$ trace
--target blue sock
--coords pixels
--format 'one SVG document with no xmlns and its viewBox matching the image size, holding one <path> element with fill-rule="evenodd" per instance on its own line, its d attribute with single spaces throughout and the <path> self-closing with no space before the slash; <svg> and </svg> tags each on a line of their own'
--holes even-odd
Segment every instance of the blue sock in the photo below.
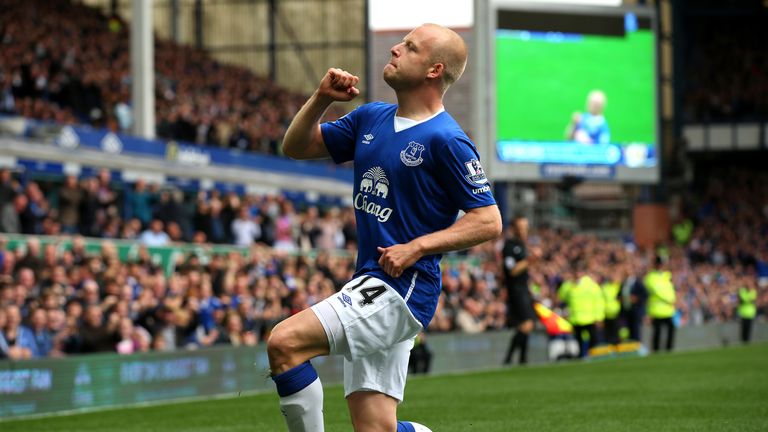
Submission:
<svg viewBox="0 0 768 432">
<path fill-rule="evenodd" d="M 276 385 L 278 394 L 281 397 L 289 396 L 302 390 L 318 379 L 317 373 L 313 366 L 308 361 L 302 364 L 280 374 L 276 375 L 272 378 Z"/>
<path fill-rule="evenodd" d="M 397 428 L 397 432 L 415 432 L 415 428 L 414 427 L 410 422 L 398 421 Z"/>
</svg>

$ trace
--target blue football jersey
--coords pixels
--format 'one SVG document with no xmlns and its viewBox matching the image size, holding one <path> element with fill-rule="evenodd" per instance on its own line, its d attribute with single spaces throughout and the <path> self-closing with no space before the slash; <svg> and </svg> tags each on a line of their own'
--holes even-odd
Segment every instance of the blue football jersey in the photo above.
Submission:
<svg viewBox="0 0 768 432">
<path fill-rule="evenodd" d="M 581 129 L 585 131 L 594 144 L 610 144 L 610 134 L 607 122 L 603 115 L 594 115 L 587 112 L 582 114 L 581 120 L 576 129 Z"/>
<path fill-rule="evenodd" d="M 413 314 L 426 328 L 434 314 L 441 287 L 440 255 L 424 256 L 397 279 L 387 275 L 378 264 L 380 254 L 376 248 L 406 243 L 420 236 L 447 228 L 455 222 L 459 211 L 495 204 L 490 185 L 481 165 L 477 149 L 458 124 L 446 111 L 426 121 L 396 133 L 394 123 L 397 105 L 371 102 L 356 109 L 336 121 L 322 124 L 321 129 L 326 147 L 336 164 L 354 160 L 354 185 L 353 202 L 357 222 L 358 252 L 356 275 L 368 274 L 387 282 L 402 295 Z"/>
</svg>

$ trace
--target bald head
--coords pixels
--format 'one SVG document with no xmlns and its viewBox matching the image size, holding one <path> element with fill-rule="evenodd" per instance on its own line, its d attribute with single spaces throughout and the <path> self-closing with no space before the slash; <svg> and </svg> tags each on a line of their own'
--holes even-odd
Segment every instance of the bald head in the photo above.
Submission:
<svg viewBox="0 0 768 432">
<path fill-rule="evenodd" d="M 587 109 L 591 114 L 595 115 L 599 115 L 603 113 L 605 106 L 607 102 L 607 98 L 604 92 L 596 89 L 591 91 L 588 95 L 587 100 Z"/>
<path fill-rule="evenodd" d="M 443 90 L 444 91 L 461 77 L 466 66 L 468 51 L 466 44 L 462 37 L 452 30 L 446 27 L 436 24 L 429 23 L 421 26 L 434 35 L 434 42 L 431 53 L 431 63 L 439 63 L 443 64 L 444 69 L 442 74 Z"/>
</svg>

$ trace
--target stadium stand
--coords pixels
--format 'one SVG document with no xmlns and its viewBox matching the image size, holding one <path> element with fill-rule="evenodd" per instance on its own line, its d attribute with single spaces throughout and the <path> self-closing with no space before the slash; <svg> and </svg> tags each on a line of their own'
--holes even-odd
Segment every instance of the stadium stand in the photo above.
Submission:
<svg viewBox="0 0 768 432">
<path fill-rule="evenodd" d="M 0 112 L 65 124 L 87 124 L 120 132 L 129 131 L 133 120 L 129 105 L 130 91 L 129 36 L 127 23 L 117 16 L 106 17 L 96 9 L 78 3 L 8 0 L 2 2 L 3 11 L 0 22 Z M 202 50 L 159 39 L 155 43 L 157 137 L 201 145 L 211 145 L 274 154 L 289 121 L 307 97 L 285 89 L 243 67 L 217 62 Z M 340 115 L 332 110 L 329 116 Z"/>
<path fill-rule="evenodd" d="M 768 68 L 768 35 L 763 24 L 765 12 L 751 10 L 733 13 L 712 13 L 715 9 L 703 4 L 699 7 L 709 12 L 692 15 L 686 20 L 683 54 L 684 73 L 682 86 L 684 94 L 683 119 L 688 122 L 720 122 L 764 120 L 768 114 L 768 79 L 765 72 Z"/>
<path fill-rule="evenodd" d="M 123 354 L 152 350 L 194 349 L 218 344 L 251 345 L 263 342 L 276 322 L 327 297 L 352 275 L 356 233 L 353 209 L 342 205 L 312 206 L 281 195 L 174 189 L 143 181 L 116 182 L 107 168 L 81 178 L 69 174 L 63 182 L 30 178 L 0 168 L 0 233 L 10 234 L 0 239 L 0 356 L 15 359 L 112 351 Z M 677 292 L 678 325 L 734 320 L 740 286 L 768 285 L 768 176 L 764 171 L 722 168 L 699 178 L 684 195 L 686 200 L 669 236 L 673 240 L 650 251 L 639 250 L 629 237 L 622 241 L 540 226 L 530 234 L 531 286 L 535 299 L 565 316 L 569 315 L 556 293 L 562 284 L 573 280 L 580 262 L 597 281 L 641 279 L 657 255 L 670 267 Z M 130 127 L 128 44 L 128 25 L 118 16 L 105 16 L 97 10 L 74 2 L 3 0 L 0 26 L 0 113 L 62 124 L 83 124 L 125 132 Z M 305 99 L 241 67 L 219 63 L 202 50 L 165 41 L 155 42 L 157 134 L 163 138 L 275 154 L 286 125 Z M 699 122 L 763 120 L 768 112 L 768 89 L 765 27 L 745 24 L 737 19 L 717 17 L 690 19 L 683 79 L 684 120 Z M 502 287 L 498 241 L 449 256 L 444 263 L 443 293 L 428 332 L 479 332 L 505 328 L 506 291 Z M 761 315 L 768 313 L 768 292 L 763 289 L 757 303 Z M 161 263 L 152 254 L 159 250 L 167 252 Z M 121 252 L 131 244 L 137 245 L 132 255 Z M 711 33 L 712 20 L 721 31 Z"/>
<path fill-rule="evenodd" d="M 93 196 L 83 205 L 67 208 L 65 189 L 81 190 L 73 177 L 59 192 L 58 206 L 51 207 L 34 181 L 20 187 L 7 169 L 0 172 L 3 216 L 14 211 L 23 233 L 57 235 L 63 230 L 49 227 L 60 226 L 77 233 L 83 219 L 96 225 L 78 232 L 105 238 L 138 240 L 144 244 L 133 259 L 120 259 L 113 241 L 103 240 L 97 253 L 87 253 L 84 237 L 78 236 L 64 248 L 65 237 L 54 237 L 43 245 L 35 236 L 1 248 L 0 321 L 4 338 L 18 341 L 24 349 L 6 350 L 5 356 L 60 355 L 102 351 L 170 350 L 224 344 L 255 344 L 264 340 L 274 323 L 330 295 L 354 272 L 353 254 L 329 251 L 343 249 L 354 252 L 354 221 L 351 208 L 330 208 L 323 212 L 312 206 L 298 211 L 284 197 L 199 194 L 191 213 L 175 207 L 173 192 L 158 192 L 138 181 L 129 199 L 117 200 L 106 172 L 85 181 Z M 598 281 L 642 279 L 656 253 L 664 257 L 673 275 L 678 295 L 679 325 L 733 320 L 739 287 L 768 283 L 768 225 L 765 221 L 768 201 L 768 179 L 764 173 L 724 171 L 695 188 L 683 214 L 690 214 L 692 229 L 654 251 L 639 251 L 630 240 L 622 242 L 542 227 L 531 234 L 532 290 L 537 300 L 566 316 L 556 292 L 564 282 L 573 280 L 578 262 L 588 262 L 589 273 Z M 505 328 L 505 291 L 502 287 L 498 244 L 493 242 L 478 246 L 462 256 L 450 256 L 444 266 L 443 294 L 429 332 L 498 330 Z M 148 247 L 185 243 L 184 231 L 192 227 L 194 243 L 205 248 L 212 238 L 228 244 L 241 236 L 229 230 L 245 219 L 251 220 L 252 241 L 225 252 L 211 254 L 207 263 L 193 250 L 177 256 L 169 273 L 152 260 Z M 153 233 L 165 240 L 154 244 L 148 241 L 153 219 L 161 222 Z M 756 303 L 763 314 L 768 303 L 765 291 Z M 120 222 L 121 209 L 132 216 Z"/>
</svg>

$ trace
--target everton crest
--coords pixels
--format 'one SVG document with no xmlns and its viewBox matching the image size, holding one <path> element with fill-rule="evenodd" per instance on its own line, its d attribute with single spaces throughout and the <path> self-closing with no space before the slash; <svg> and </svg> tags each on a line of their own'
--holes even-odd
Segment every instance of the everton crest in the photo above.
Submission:
<svg viewBox="0 0 768 432">
<path fill-rule="evenodd" d="M 408 147 L 400 152 L 400 158 L 403 163 L 407 166 L 413 167 L 419 165 L 423 162 L 422 153 L 425 148 L 423 145 L 418 143 L 412 140 L 408 145 Z"/>
</svg>

